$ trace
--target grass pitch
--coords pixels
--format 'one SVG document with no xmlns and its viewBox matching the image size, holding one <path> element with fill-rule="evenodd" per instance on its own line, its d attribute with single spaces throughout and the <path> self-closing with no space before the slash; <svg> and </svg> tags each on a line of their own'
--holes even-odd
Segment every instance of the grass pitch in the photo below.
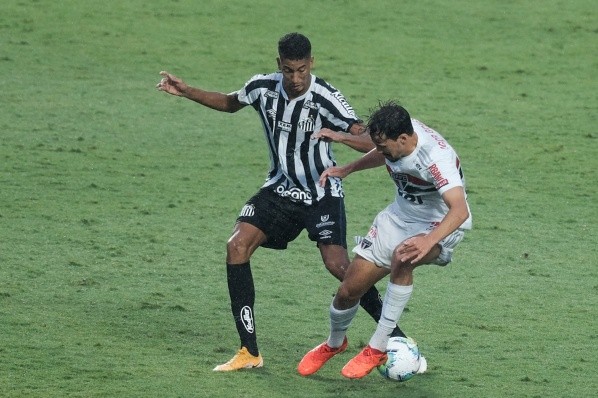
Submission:
<svg viewBox="0 0 598 398">
<path fill-rule="evenodd" d="M 137 1 L 119 2 L 7 0 L 0 11 L 0 309 L 0 397 L 396 397 L 590 397 L 598 390 L 596 337 L 597 301 L 597 188 L 597 12 L 593 1 L 456 1 L 302 2 Z M 316 73 L 339 87 L 361 116 L 380 100 L 398 98 L 414 116 L 437 128 L 461 154 L 475 223 L 448 269 L 425 267 L 417 271 L 415 291 L 401 326 L 418 341 L 429 362 L 429 372 L 400 385 L 387 382 L 374 373 L 361 381 L 345 381 L 338 372 L 346 360 L 367 342 L 375 324 L 361 312 L 349 332 L 351 346 L 344 358 L 336 358 L 313 378 L 301 378 L 294 369 L 303 354 L 326 337 L 328 304 L 338 284 L 323 268 L 316 249 L 303 235 L 285 252 L 260 250 L 251 261 L 257 288 L 256 319 L 264 369 L 218 375 L 210 369 L 232 356 L 239 342 L 230 315 L 224 268 L 225 244 L 239 208 L 262 183 L 268 162 L 259 121 L 250 108 L 233 115 L 221 114 L 155 91 L 159 70 L 167 70 L 200 87 L 228 92 L 239 88 L 253 74 L 275 70 L 276 42 L 282 34 L 299 29 L 313 40 Z M 394 191 L 382 168 L 352 176 L 345 182 L 350 236 L 365 233 L 377 211 L 393 199 Z M 336 158 L 343 163 L 360 155 L 338 145 Z"/>
</svg>

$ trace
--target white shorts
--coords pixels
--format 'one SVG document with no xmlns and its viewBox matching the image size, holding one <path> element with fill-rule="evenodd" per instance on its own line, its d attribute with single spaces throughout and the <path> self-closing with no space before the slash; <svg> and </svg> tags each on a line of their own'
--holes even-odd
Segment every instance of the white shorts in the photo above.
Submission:
<svg viewBox="0 0 598 398">
<path fill-rule="evenodd" d="M 418 222 L 403 222 L 398 215 L 391 210 L 391 204 L 377 215 L 367 235 L 358 241 L 358 245 L 354 247 L 353 252 L 378 266 L 390 269 L 394 249 L 403 241 L 413 236 L 424 233 L 427 234 L 437 226 L 437 222 L 424 223 Z M 439 242 L 441 249 L 441 254 L 431 263 L 439 265 L 446 265 L 451 262 L 453 249 L 460 243 L 464 235 L 464 230 L 458 229 Z"/>
</svg>

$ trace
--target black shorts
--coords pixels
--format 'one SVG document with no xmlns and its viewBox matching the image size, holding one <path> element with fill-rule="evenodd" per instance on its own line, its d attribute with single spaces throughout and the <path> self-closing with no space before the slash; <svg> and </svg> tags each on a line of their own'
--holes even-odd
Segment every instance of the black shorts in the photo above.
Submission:
<svg viewBox="0 0 598 398">
<path fill-rule="evenodd" d="M 289 242 L 297 238 L 303 229 L 307 230 L 309 238 L 319 244 L 335 244 L 346 248 L 346 218 L 343 198 L 327 196 L 311 205 L 307 205 L 281 197 L 269 188 L 263 188 L 248 200 L 237 218 L 237 222 L 243 222 L 248 223 L 258 228 L 266 234 L 268 240 L 261 246 L 274 249 L 286 249 Z"/>
</svg>

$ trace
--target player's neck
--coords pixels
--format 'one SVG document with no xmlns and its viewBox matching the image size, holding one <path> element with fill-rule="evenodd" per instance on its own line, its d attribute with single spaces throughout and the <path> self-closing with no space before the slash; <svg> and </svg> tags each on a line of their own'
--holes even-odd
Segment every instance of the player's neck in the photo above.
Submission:
<svg viewBox="0 0 598 398">
<path fill-rule="evenodd" d="M 418 142 L 418 137 L 416 133 L 414 132 L 409 138 L 406 143 L 405 154 L 401 157 L 406 157 L 410 155 L 416 150 Z"/>
</svg>

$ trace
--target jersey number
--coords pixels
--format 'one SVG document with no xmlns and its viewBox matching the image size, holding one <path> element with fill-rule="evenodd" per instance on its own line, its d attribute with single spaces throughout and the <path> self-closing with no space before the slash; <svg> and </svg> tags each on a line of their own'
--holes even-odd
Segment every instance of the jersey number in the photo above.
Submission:
<svg viewBox="0 0 598 398">
<path fill-rule="evenodd" d="M 410 194 L 403 192 L 400 190 L 398 190 L 398 195 L 407 200 L 411 202 L 419 204 L 423 204 L 423 201 L 420 196 L 415 196 L 417 195 Z"/>
</svg>

